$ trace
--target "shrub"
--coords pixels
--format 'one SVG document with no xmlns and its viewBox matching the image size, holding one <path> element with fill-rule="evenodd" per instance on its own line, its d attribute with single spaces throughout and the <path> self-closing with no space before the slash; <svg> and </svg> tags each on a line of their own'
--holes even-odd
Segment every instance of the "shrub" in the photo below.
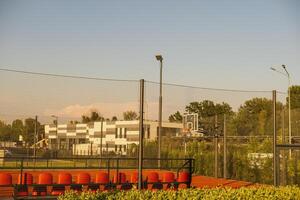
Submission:
<svg viewBox="0 0 300 200">
<path fill-rule="evenodd" d="M 153 199 L 160 200 L 158 199 L 167 200 L 196 200 L 200 199 L 209 200 L 223 200 L 232 199 L 237 200 L 241 199 L 252 200 L 261 200 L 265 199 L 270 200 L 295 200 L 300 199 L 300 188 L 295 186 L 288 186 L 284 187 L 274 187 L 244 188 L 236 189 L 226 188 L 204 189 L 188 189 L 176 191 L 168 191 L 162 190 L 154 192 L 148 190 L 140 191 L 136 190 L 124 191 L 102 192 L 85 192 L 79 193 L 72 191 L 68 191 L 63 196 L 59 196 L 58 200 L 116 200 L 120 199 L 129 200 L 134 200 L 138 199 L 142 200 Z"/>
</svg>

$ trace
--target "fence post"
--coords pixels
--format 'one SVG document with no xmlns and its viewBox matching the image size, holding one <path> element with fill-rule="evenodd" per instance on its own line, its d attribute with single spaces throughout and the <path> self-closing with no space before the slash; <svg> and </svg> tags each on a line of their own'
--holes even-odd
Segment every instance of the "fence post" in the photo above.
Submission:
<svg viewBox="0 0 300 200">
<path fill-rule="evenodd" d="M 189 181 L 187 187 L 190 188 L 191 187 L 192 177 L 192 160 L 193 159 L 189 158 Z"/>
<path fill-rule="evenodd" d="M 109 181 L 110 179 L 110 158 L 108 158 L 107 162 L 107 166 Z"/>
<path fill-rule="evenodd" d="M 223 127 L 224 125 L 223 130 L 223 148 L 224 152 L 223 159 L 223 176 L 226 180 L 227 176 L 227 138 L 226 123 L 226 114 L 224 114 L 224 123 Z"/>
<path fill-rule="evenodd" d="M 215 119 L 214 132 L 214 140 L 213 138 L 214 144 L 214 177 L 217 178 L 218 178 L 218 136 L 217 129 L 218 125 L 216 124 L 218 124 L 218 120 L 217 115 L 215 115 Z"/>
<path fill-rule="evenodd" d="M 118 186 L 120 177 L 119 172 L 119 157 L 117 157 L 117 169 L 116 169 L 117 183 L 116 183 Z"/>
<path fill-rule="evenodd" d="M 276 118 L 277 120 L 276 111 L 276 90 L 273 90 L 272 92 L 273 110 L 273 172 L 274 186 L 277 186 L 278 184 L 277 170 L 278 168 L 277 163 L 277 134 L 276 127 L 277 129 Z"/>
<path fill-rule="evenodd" d="M 138 188 L 139 190 L 143 189 L 142 178 L 143 160 L 143 142 L 144 132 L 143 134 L 144 126 L 144 79 L 141 79 L 140 82 L 140 99 L 139 122 L 139 146 L 138 163 Z"/>
</svg>

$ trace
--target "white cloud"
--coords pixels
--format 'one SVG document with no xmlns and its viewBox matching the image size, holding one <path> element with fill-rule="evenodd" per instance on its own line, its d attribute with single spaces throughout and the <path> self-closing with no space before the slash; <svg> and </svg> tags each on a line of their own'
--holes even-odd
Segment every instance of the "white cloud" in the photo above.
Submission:
<svg viewBox="0 0 300 200">
<path fill-rule="evenodd" d="M 46 109 L 43 114 L 46 116 L 56 115 L 62 118 L 80 118 L 84 114 L 88 114 L 92 110 L 96 110 L 100 112 L 104 117 L 111 118 L 112 116 L 116 116 L 120 119 L 122 119 L 122 113 L 126 111 L 130 110 L 134 111 L 138 113 L 139 111 L 139 102 L 115 103 L 102 103 L 98 102 L 90 104 L 86 105 L 76 104 L 66 106 L 62 108 L 50 109 Z M 158 102 L 145 102 L 144 111 L 146 119 L 157 120 L 158 118 Z M 176 106 L 166 105 L 163 108 L 163 116 L 164 120 L 167 120 L 169 115 L 181 109 Z"/>
</svg>

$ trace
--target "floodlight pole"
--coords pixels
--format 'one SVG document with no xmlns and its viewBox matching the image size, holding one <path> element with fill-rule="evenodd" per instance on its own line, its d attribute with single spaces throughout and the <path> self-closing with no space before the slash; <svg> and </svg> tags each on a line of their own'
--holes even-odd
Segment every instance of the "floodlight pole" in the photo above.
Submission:
<svg viewBox="0 0 300 200">
<path fill-rule="evenodd" d="M 289 129 L 288 127 L 289 133 L 289 144 L 292 144 L 292 134 L 291 117 L 291 93 L 290 89 L 291 85 L 291 77 L 289 73 L 286 68 L 286 64 L 285 66 L 284 64 L 280 66 L 284 69 L 285 73 L 282 72 L 277 70 L 276 68 L 272 67 L 271 66 L 271 70 L 272 70 L 285 76 L 286 78 L 287 76 L 288 82 L 288 102 L 289 100 L 288 109 L 289 125 L 288 123 Z M 290 149 L 289 154 L 290 159 L 292 153 Z"/>
<path fill-rule="evenodd" d="M 159 102 L 159 115 L 158 132 L 158 168 L 160 168 L 161 164 L 161 140 L 162 124 L 162 75 L 163 61 L 163 57 L 160 55 L 156 55 L 156 59 L 160 62 L 160 85 Z"/>
</svg>

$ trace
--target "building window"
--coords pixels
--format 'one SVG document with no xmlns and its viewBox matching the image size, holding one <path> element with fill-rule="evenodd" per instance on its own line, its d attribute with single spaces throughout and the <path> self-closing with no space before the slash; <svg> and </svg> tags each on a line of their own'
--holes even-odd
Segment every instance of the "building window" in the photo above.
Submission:
<svg viewBox="0 0 300 200">
<path fill-rule="evenodd" d="M 120 132 L 120 136 L 119 134 L 120 137 L 118 138 L 122 138 L 122 128 L 119 128 Z"/>
<path fill-rule="evenodd" d="M 116 144 L 115 146 L 115 152 L 117 152 L 117 150 L 118 146 Z"/>
<path fill-rule="evenodd" d="M 123 149 L 125 153 L 126 151 L 126 145 L 123 145 Z"/>
<path fill-rule="evenodd" d="M 150 139 L 150 127 L 148 127 L 147 130 L 147 138 Z"/>
<path fill-rule="evenodd" d="M 118 128 L 115 128 L 115 138 L 118 138 Z"/>
<path fill-rule="evenodd" d="M 127 138 L 127 128 L 124 128 L 124 138 Z"/>
</svg>

